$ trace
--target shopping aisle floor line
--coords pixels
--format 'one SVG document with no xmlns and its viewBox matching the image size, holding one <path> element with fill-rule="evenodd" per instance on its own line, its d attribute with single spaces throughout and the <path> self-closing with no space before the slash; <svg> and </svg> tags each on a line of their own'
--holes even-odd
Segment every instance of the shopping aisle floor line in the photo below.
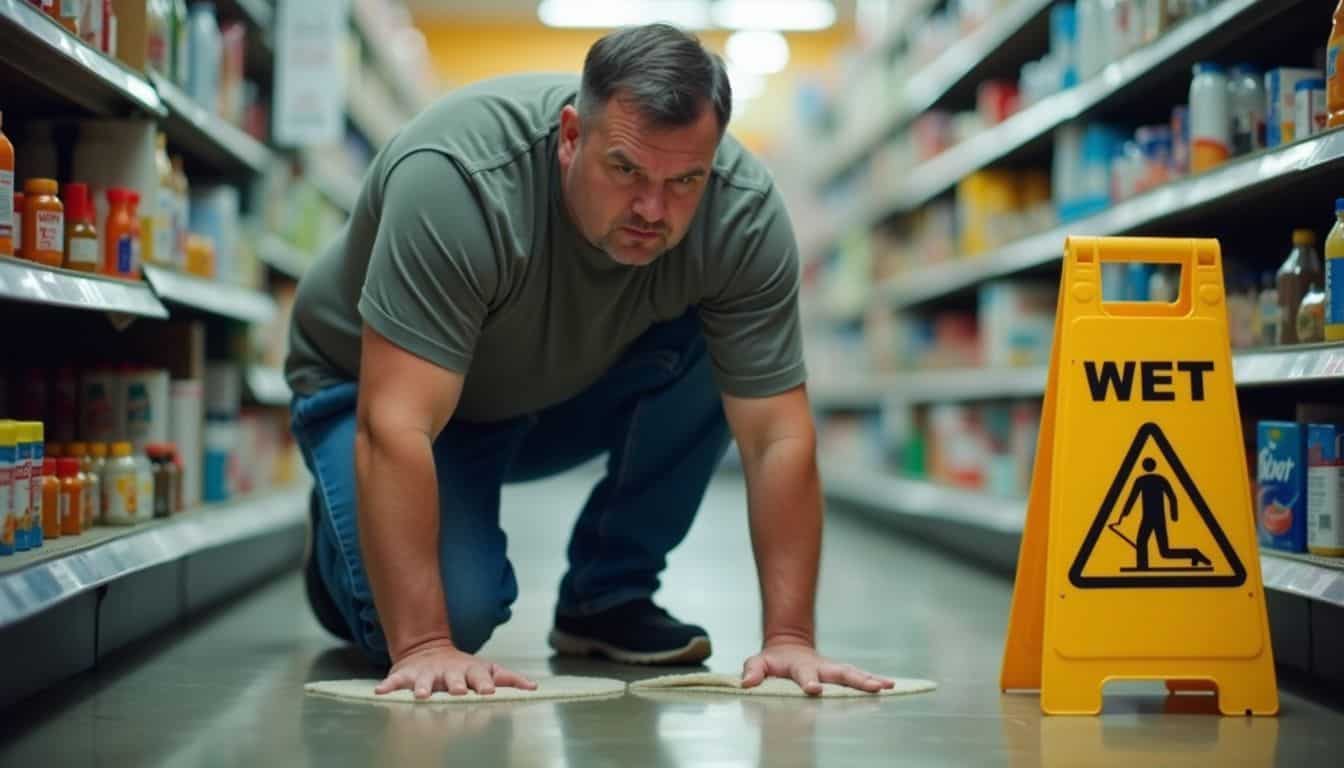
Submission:
<svg viewBox="0 0 1344 768">
<path fill-rule="evenodd" d="M 1344 751 L 1344 713 L 1286 693 L 1280 719 L 1228 719 L 1206 714 L 1165 713 L 1174 703 L 1146 693 L 1112 696 L 1101 718 L 1041 718 L 1035 697 L 998 695 L 997 674 L 1011 586 L 1008 581 L 846 516 L 834 515 L 828 525 L 819 612 L 822 649 L 840 658 L 892 674 L 932 678 L 942 685 L 934 694 L 902 699 L 845 701 L 638 698 L 572 703 L 483 704 L 445 710 L 355 703 L 304 696 L 301 685 L 308 680 L 369 675 L 359 658 L 324 635 L 306 609 L 297 573 L 193 624 L 180 634 L 131 651 L 92 674 L 31 700 L 4 718 L 0 765 L 270 766 L 463 765 L 575 766 L 832 765 L 992 766 L 1085 765 L 1249 766 L 1319 764 Z M 506 490 L 504 519 L 522 593 L 512 622 L 497 632 L 484 653 L 531 674 L 591 674 L 633 679 L 661 672 L 588 661 L 554 660 L 545 644 L 569 527 L 595 476 L 591 472 Z M 735 673 L 759 641 L 759 606 L 740 477 L 717 479 L 688 541 L 674 554 L 660 599 L 675 614 L 706 624 L 716 645 L 709 669 Z M 1174 704 L 1199 709 L 1212 702 L 1185 697 Z"/>
</svg>

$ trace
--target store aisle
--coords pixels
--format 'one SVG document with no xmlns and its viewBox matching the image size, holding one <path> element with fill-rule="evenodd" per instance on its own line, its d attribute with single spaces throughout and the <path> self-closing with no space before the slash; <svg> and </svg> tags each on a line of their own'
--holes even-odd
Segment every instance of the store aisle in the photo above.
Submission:
<svg viewBox="0 0 1344 768">
<path fill-rule="evenodd" d="M 262 766 L 471 765 L 593 766 L 812 765 L 1305 765 L 1329 762 L 1344 749 L 1344 715 L 1285 693 L 1282 718 L 1247 720 L 1195 714 L 1163 714 L 1164 700 L 1149 696 L 1116 697 L 1103 718 L 1041 718 L 1034 697 L 1000 697 L 995 686 L 1010 583 L 845 516 L 830 520 L 819 615 L 823 648 L 832 655 L 891 674 L 933 678 L 943 687 L 929 696 L 881 701 L 734 700 L 653 702 L 637 698 L 581 703 L 484 704 L 448 710 L 366 705 L 305 697 L 301 685 L 311 679 L 368 675 L 354 658 L 323 634 L 307 612 L 297 574 L 273 584 L 167 640 L 153 644 L 7 714 L 0 765 Z M 675 555 L 661 599 L 672 611 L 707 625 L 716 646 L 710 669 L 735 672 L 758 641 L 758 605 L 740 479 L 730 475 L 716 482 L 689 540 Z M 523 594 L 511 623 L 497 633 L 485 653 L 531 674 L 584 673 L 633 678 L 648 672 L 596 663 L 554 662 L 544 644 L 568 526 L 593 477 L 592 473 L 505 490 L 505 516 Z"/>
</svg>

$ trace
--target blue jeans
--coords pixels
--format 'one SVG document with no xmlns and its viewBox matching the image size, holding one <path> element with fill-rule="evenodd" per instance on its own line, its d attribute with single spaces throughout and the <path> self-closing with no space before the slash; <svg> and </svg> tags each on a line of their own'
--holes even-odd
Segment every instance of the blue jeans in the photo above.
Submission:
<svg viewBox="0 0 1344 768">
<path fill-rule="evenodd" d="M 730 438 L 697 313 L 692 309 L 679 319 L 652 327 L 588 390 L 564 402 L 531 414 L 489 424 L 451 420 L 433 445 L 441 512 L 439 551 L 441 575 L 455 646 L 474 653 L 508 617 L 518 589 L 499 519 L 501 484 L 546 478 L 606 453 L 606 471 L 580 512 L 568 548 L 568 570 L 560 585 L 557 612 L 568 617 L 592 614 L 630 600 L 653 595 L 668 553 L 684 539 Z M 378 664 L 389 662 L 386 639 L 378 618 L 358 539 L 354 453 L 358 384 L 351 381 L 293 400 L 292 429 L 315 482 L 320 516 L 313 545 L 319 573 L 357 645 Z"/>
</svg>

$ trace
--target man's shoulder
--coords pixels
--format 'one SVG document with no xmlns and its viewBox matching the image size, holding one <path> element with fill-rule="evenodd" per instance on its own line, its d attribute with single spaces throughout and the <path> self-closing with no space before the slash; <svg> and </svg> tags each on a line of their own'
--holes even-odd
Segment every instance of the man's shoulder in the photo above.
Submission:
<svg viewBox="0 0 1344 768">
<path fill-rule="evenodd" d="M 766 165 L 730 133 L 725 133 L 716 152 L 712 170 L 714 181 L 726 191 L 743 194 L 763 196 L 772 189 L 773 179 Z"/>
<path fill-rule="evenodd" d="M 428 149 L 452 157 L 468 175 L 507 165 L 531 151 L 556 128 L 561 109 L 574 100 L 579 84 L 578 76 L 570 74 L 537 73 L 503 76 L 479 81 L 448 92 L 413 120 L 396 139 L 394 151 L 404 154 Z"/>
</svg>

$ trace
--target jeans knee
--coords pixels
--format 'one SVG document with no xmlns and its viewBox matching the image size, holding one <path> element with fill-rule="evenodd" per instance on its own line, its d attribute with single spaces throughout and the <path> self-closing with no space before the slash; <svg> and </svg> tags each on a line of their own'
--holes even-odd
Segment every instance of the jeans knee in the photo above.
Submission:
<svg viewBox="0 0 1344 768">
<path fill-rule="evenodd" d="M 506 622 L 510 618 L 511 612 L 509 606 L 490 595 L 478 594 L 469 596 L 460 596 L 449 600 L 448 611 L 454 646 L 467 653 L 475 653 L 481 649 L 492 635 L 495 629 Z"/>
</svg>

